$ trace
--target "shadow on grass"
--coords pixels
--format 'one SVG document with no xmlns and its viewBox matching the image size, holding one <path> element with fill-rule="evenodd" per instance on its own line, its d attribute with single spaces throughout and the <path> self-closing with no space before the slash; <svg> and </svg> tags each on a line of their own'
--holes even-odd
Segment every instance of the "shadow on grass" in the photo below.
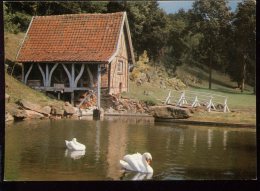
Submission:
<svg viewBox="0 0 260 191">
<path fill-rule="evenodd" d="M 220 86 L 224 87 L 222 88 L 215 88 L 215 90 L 220 91 L 225 93 L 240 94 L 252 94 L 250 93 L 245 93 L 237 92 L 234 90 L 232 89 L 236 88 L 233 84 L 235 83 L 231 81 L 223 81 L 223 79 L 217 79 L 213 77 L 216 75 L 212 74 L 212 85 L 214 84 Z M 196 68 L 192 67 L 191 68 L 187 68 L 188 73 L 192 74 L 193 76 L 197 76 L 197 78 L 208 83 L 208 79 L 209 79 L 207 68 L 206 70 L 205 67 Z M 243 91 L 249 92 L 251 91 L 247 88 Z M 224 89 L 226 88 L 230 88 L 230 90 Z M 223 73 L 223 77 L 225 77 L 224 75 Z M 206 87 L 205 89 L 207 89 Z M 213 88 L 212 90 L 214 90 Z M 218 75 L 217 76 L 218 78 Z"/>
<path fill-rule="evenodd" d="M 188 85 L 191 87 L 198 90 L 212 91 L 226 93 L 230 94 L 245 95 L 253 95 L 253 92 L 249 92 L 250 91 L 246 90 L 247 92 L 242 92 L 244 93 L 239 92 L 235 92 L 233 89 L 227 90 L 229 89 L 219 88 L 212 88 L 211 90 L 207 88 L 199 87 L 191 85 Z"/>
</svg>

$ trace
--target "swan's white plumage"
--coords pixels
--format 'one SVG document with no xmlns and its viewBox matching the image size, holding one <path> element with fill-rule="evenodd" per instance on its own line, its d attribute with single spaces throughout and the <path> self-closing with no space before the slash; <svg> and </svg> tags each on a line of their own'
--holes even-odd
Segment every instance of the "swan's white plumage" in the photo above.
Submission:
<svg viewBox="0 0 260 191">
<path fill-rule="evenodd" d="M 75 160 L 78 159 L 82 158 L 85 154 L 85 150 L 76 151 L 74 150 L 66 149 L 65 154 L 66 157 L 69 157 Z"/>
<path fill-rule="evenodd" d="M 147 162 L 147 160 L 152 160 L 151 154 L 149 153 L 144 153 L 142 156 L 140 153 L 136 153 L 134 154 L 129 154 L 124 156 L 123 158 L 124 159 L 119 161 L 122 167 L 128 170 L 133 171 L 147 173 L 153 173 L 153 169 L 152 168 Z"/>
<path fill-rule="evenodd" d="M 65 143 L 68 149 L 71 150 L 79 151 L 84 150 L 86 149 L 85 145 L 81 144 L 82 143 L 77 142 L 76 138 L 73 138 L 72 141 L 69 141 L 65 140 Z"/>
</svg>

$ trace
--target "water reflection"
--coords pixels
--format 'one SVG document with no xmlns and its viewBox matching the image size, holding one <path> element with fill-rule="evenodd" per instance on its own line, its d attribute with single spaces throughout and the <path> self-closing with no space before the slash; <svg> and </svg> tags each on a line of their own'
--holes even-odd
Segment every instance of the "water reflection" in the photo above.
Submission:
<svg viewBox="0 0 260 191">
<path fill-rule="evenodd" d="M 119 164 L 119 160 L 124 156 L 126 152 L 127 138 L 127 127 L 122 125 L 121 121 L 114 121 L 114 123 L 112 123 L 108 124 L 108 146 L 107 144 L 108 149 L 106 159 L 107 157 L 107 176 L 113 178 L 119 177 L 121 174 L 121 172 L 119 170 L 120 166 Z"/>
<path fill-rule="evenodd" d="M 96 123 L 96 142 L 95 147 L 96 155 L 95 159 L 97 163 L 98 162 L 100 157 L 100 120 L 97 120 Z"/>
<path fill-rule="evenodd" d="M 180 146 L 178 147 L 182 148 L 184 143 L 184 134 L 183 130 L 180 134 L 179 143 Z"/>
<path fill-rule="evenodd" d="M 197 143 L 197 130 L 194 130 L 193 141 L 193 147 L 195 150 Z"/>
<path fill-rule="evenodd" d="M 227 140 L 228 136 L 227 138 L 228 134 L 228 131 L 226 130 L 224 130 L 223 135 L 223 149 L 226 150 L 227 144 Z"/>
<path fill-rule="evenodd" d="M 213 129 L 212 131 L 212 129 L 208 129 L 208 149 L 211 149 L 212 145 Z"/>
<path fill-rule="evenodd" d="M 148 180 L 152 179 L 153 175 L 153 173 L 147 173 L 133 172 L 125 171 L 120 178 L 120 180 Z"/>
<path fill-rule="evenodd" d="M 85 150 L 79 151 L 74 151 L 66 149 L 65 152 L 65 157 L 68 157 L 74 159 L 74 160 L 82 158 L 85 154 Z"/>
</svg>

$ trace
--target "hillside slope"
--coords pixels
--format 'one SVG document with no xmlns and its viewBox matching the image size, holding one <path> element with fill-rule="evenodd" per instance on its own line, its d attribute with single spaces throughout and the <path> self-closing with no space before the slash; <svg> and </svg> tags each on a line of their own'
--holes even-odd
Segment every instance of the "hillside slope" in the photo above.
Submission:
<svg viewBox="0 0 260 191">
<path fill-rule="evenodd" d="M 232 82 L 227 75 L 213 70 L 212 79 L 212 90 L 208 90 L 208 77 L 207 68 L 185 65 L 178 67 L 174 77 L 168 75 L 165 68 L 161 67 L 155 68 L 148 64 L 150 63 L 147 55 L 139 59 L 145 64 L 140 64 L 136 66 L 137 71 L 133 70 L 131 74 L 133 78 L 130 82 L 130 90 L 128 93 L 124 93 L 123 96 L 150 102 L 160 103 L 167 95 L 170 89 L 180 90 L 183 89 L 207 92 L 221 94 L 229 97 L 229 103 L 232 108 L 247 108 L 255 110 L 255 102 L 256 96 L 252 94 L 252 87 L 246 85 L 245 91 L 242 95 L 239 90 L 235 89 L 236 83 Z M 12 103 L 22 98 L 26 98 L 33 100 L 41 105 L 45 105 L 49 102 L 57 103 L 58 101 L 45 96 L 45 94 L 36 91 L 26 86 L 6 73 L 5 77 L 6 85 L 6 93 L 10 94 Z M 23 40 L 25 33 L 11 34 L 6 32 L 5 37 L 5 58 L 13 63 L 14 63 L 20 44 Z M 149 74 L 145 76 L 151 79 L 144 80 L 141 84 L 138 84 L 136 80 L 138 75 L 142 78 L 145 73 Z"/>
<path fill-rule="evenodd" d="M 5 93 L 9 95 L 10 97 L 9 102 L 5 105 L 17 103 L 15 102 L 19 101 L 17 100 L 24 99 L 37 103 L 42 106 L 49 105 L 57 105 L 62 104 L 62 102 L 55 99 L 50 98 L 43 93 L 35 90 L 25 85 L 21 82 L 16 79 L 5 72 Z"/>
</svg>

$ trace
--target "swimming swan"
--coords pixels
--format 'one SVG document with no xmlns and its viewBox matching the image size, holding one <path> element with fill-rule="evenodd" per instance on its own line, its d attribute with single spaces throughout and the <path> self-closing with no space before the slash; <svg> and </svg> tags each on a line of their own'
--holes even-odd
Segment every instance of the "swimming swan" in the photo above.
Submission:
<svg viewBox="0 0 260 191">
<path fill-rule="evenodd" d="M 77 151 L 84 150 L 86 149 L 85 145 L 81 144 L 82 143 L 77 142 L 76 138 L 73 138 L 72 141 L 69 141 L 65 140 L 65 143 L 66 145 L 69 150 L 73 150 Z"/>
<path fill-rule="evenodd" d="M 152 162 L 152 157 L 150 153 L 147 152 L 142 155 L 140 153 L 132 154 L 125 155 L 122 160 L 119 161 L 122 167 L 125 169 L 132 171 L 140 172 L 145 173 L 153 173 L 153 169 L 150 165 L 151 160 Z"/>
<path fill-rule="evenodd" d="M 85 150 L 82 150 L 78 151 L 66 149 L 65 153 L 65 157 L 68 157 L 74 159 L 74 160 L 82 158 L 85 154 Z"/>
</svg>

